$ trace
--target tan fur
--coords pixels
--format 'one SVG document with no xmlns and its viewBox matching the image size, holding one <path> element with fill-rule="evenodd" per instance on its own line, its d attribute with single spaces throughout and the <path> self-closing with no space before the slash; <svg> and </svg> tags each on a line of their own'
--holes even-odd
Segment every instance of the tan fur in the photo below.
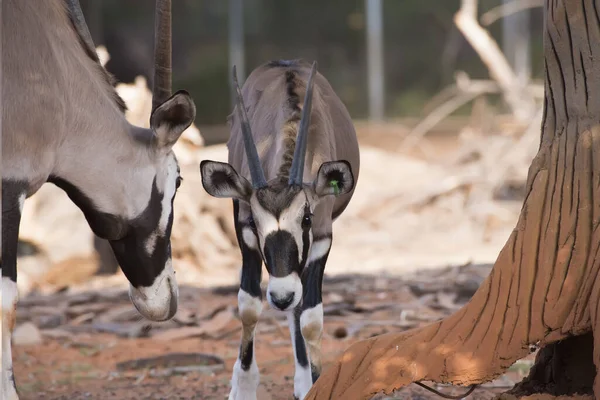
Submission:
<svg viewBox="0 0 600 400">
<path fill-rule="evenodd" d="M 28 197 L 36 192 L 50 175 L 57 175 L 77 186 L 90 196 L 94 194 L 94 200 L 103 211 L 113 213 L 128 207 L 127 214 L 134 216 L 147 205 L 152 180 L 164 158 L 151 156 L 146 146 L 135 141 L 132 132 L 151 134 L 150 130 L 131 126 L 120 109 L 110 82 L 101 66 L 87 55 L 69 19 L 63 0 L 6 0 L 2 2 L 3 24 L 2 44 L 3 54 L 3 109 L 2 178 L 30 181 Z M 113 198 L 104 188 L 117 187 L 125 195 L 130 194 L 136 204 L 126 207 L 122 200 Z M 112 165 L 120 166 L 112 174 L 106 167 Z M 159 172 L 158 181 L 166 179 Z"/>
<path fill-rule="evenodd" d="M 263 168 L 267 181 L 288 173 L 297 133 L 299 118 L 298 110 L 302 109 L 307 82 L 311 67 L 309 63 L 303 62 L 290 67 L 275 67 L 265 64 L 255 69 L 247 79 L 242 88 L 242 94 L 247 108 L 254 140 L 260 151 Z M 355 180 L 358 180 L 360 164 L 358 144 L 354 127 L 350 116 L 346 108 L 323 75 L 317 72 L 315 79 L 310 129 L 307 146 L 307 152 L 304 175 L 304 182 L 311 182 L 315 177 L 322 162 L 326 161 L 347 160 L 351 165 Z M 228 120 L 232 131 L 228 142 L 229 156 L 228 161 L 241 176 L 250 177 L 237 110 L 234 109 Z M 315 233 L 327 233 L 330 229 L 328 222 L 332 214 L 339 214 L 346 206 L 353 194 L 354 190 L 346 194 L 322 201 L 313 223 Z M 295 80 L 297 84 L 294 91 L 298 98 L 298 109 L 290 109 L 286 75 L 288 70 L 293 70 L 296 75 Z M 241 220 L 248 211 L 246 204 L 240 204 Z"/>
</svg>

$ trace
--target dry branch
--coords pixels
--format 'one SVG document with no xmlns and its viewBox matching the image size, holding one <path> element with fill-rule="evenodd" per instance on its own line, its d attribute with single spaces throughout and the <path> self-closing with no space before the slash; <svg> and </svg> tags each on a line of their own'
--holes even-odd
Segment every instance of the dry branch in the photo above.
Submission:
<svg viewBox="0 0 600 400">
<path fill-rule="evenodd" d="M 455 15 L 454 21 L 456 25 L 478 54 L 487 67 L 492 77 L 498 84 L 502 90 L 506 101 L 511 109 L 514 116 L 520 121 L 526 121 L 531 117 L 534 111 L 534 102 L 530 95 L 522 90 L 519 80 L 507 61 L 497 44 L 487 31 L 480 26 L 477 21 L 477 0 L 462 0 L 461 8 Z"/>
<path fill-rule="evenodd" d="M 491 9 L 480 16 L 481 25 L 488 26 L 500 19 L 519 12 L 532 8 L 543 7 L 543 0 L 514 0 L 509 3 L 502 4 Z"/>
<path fill-rule="evenodd" d="M 456 73 L 456 83 L 445 88 L 431 100 L 427 108 L 432 109 L 408 134 L 404 139 L 398 151 L 406 153 L 419 143 L 428 132 L 462 106 L 484 94 L 502 93 L 502 89 L 497 82 L 490 80 L 471 80 L 466 73 Z M 524 92 L 533 99 L 542 99 L 544 95 L 544 90 L 542 85 L 538 84 L 529 84 L 524 88 Z"/>
</svg>

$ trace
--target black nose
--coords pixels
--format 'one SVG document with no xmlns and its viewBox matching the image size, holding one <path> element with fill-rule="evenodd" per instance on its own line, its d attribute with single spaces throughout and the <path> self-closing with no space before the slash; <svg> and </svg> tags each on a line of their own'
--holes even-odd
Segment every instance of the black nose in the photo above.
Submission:
<svg viewBox="0 0 600 400">
<path fill-rule="evenodd" d="M 279 296 L 273 292 L 270 292 L 271 302 L 272 300 L 273 306 L 274 305 L 281 310 L 284 310 L 293 302 L 294 298 L 294 294 L 295 293 L 291 292 L 283 296 Z"/>
</svg>

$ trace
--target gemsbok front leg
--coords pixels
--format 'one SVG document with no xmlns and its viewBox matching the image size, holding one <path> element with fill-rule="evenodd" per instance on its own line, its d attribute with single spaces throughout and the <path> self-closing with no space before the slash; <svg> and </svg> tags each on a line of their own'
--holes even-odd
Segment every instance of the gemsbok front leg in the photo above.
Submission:
<svg viewBox="0 0 600 400">
<path fill-rule="evenodd" d="M 303 399 L 312 386 L 312 382 L 311 371 L 309 367 L 308 355 L 306 345 L 302 335 L 300 321 L 302 310 L 302 305 L 300 304 L 287 315 L 295 363 L 294 386 L 294 399 Z"/>
<path fill-rule="evenodd" d="M 295 359 L 294 394 L 295 399 L 302 400 L 320 375 L 322 363 L 321 358 L 321 343 L 323 326 L 322 284 L 325 266 L 331 246 L 331 234 L 314 237 L 310 253 L 305 270 L 302 276 L 303 294 L 303 302 L 292 313 L 288 314 L 288 318 Z"/>
<path fill-rule="evenodd" d="M 300 318 L 300 324 L 302 335 L 308 349 L 311 377 L 311 385 L 303 393 L 303 398 L 306 394 L 312 385 L 320 376 L 322 364 L 321 355 L 321 342 L 323 330 L 323 315 L 322 292 L 322 285 L 325 267 L 330 250 L 333 237 L 329 234 L 315 237 L 311 249 L 305 272 L 303 275 L 303 297 L 302 312 Z"/>
<path fill-rule="evenodd" d="M 17 182 L 10 180 L 2 180 L 2 257 L 0 261 L 0 266 L 2 274 L 1 292 L 2 304 L 2 381 L 2 386 L 0 390 L 2 400 L 18 400 L 13 371 L 11 344 L 12 332 L 15 324 L 16 308 L 18 297 L 18 293 L 16 281 L 17 277 L 17 249 L 21 214 L 26 195 L 26 185 L 22 182 Z"/>
<path fill-rule="evenodd" d="M 260 286 L 261 278 L 262 259 L 258 249 L 257 241 L 252 225 L 239 221 L 239 201 L 234 199 L 234 217 L 236 233 L 242 256 L 242 267 L 240 288 L 238 292 L 238 305 L 239 313 L 242 324 L 242 336 L 238 358 L 234 366 L 231 383 L 232 387 L 229 397 L 230 400 L 257 400 L 256 393 L 260 380 L 260 376 L 254 353 L 254 343 L 255 329 L 262 310 L 262 295 Z"/>
</svg>

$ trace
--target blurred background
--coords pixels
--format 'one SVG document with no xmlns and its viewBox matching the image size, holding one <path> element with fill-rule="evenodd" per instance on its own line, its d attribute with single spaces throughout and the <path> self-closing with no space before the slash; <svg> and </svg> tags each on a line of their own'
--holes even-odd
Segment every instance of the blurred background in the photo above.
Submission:
<svg viewBox="0 0 600 400">
<path fill-rule="evenodd" d="M 236 63 L 241 82 L 256 67 L 270 60 L 302 58 L 319 62 L 319 71 L 327 78 L 353 117 L 361 148 L 361 170 L 354 199 L 334 225 L 334 242 L 327 266 L 325 288 L 326 318 L 325 346 L 331 358 L 355 339 L 386 331 L 406 329 L 445 316 L 467 301 L 483 280 L 516 223 L 522 203 L 527 170 L 538 147 L 543 98 L 542 0 L 336 0 L 324 1 L 232 0 L 177 0 L 173 2 L 173 89 L 187 89 L 198 107 L 196 121 L 175 147 L 184 179 L 175 201 L 175 218 L 172 241 L 174 264 L 184 298 L 176 319 L 169 326 L 145 323 L 146 330 L 126 330 L 141 323 L 129 313 L 127 317 L 111 315 L 110 328 L 97 325 L 105 311 L 118 305 L 131 312 L 126 296 L 98 299 L 110 289 L 123 294 L 127 284 L 106 243 L 93 236 L 81 213 L 58 188 L 48 185 L 26 202 L 21 229 L 18 285 L 23 297 L 21 319 L 40 334 L 35 346 L 54 346 L 46 341 L 88 323 L 91 334 L 108 334 L 118 338 L 159 337 L 180 343 L 172 346 L 207 346 L 221 355 L 225 365 L 218 384 L 201 374 L 197 379 L 203 385 L 216 384 L 216 393 L 227 392 L 227 379 L 237 351 L 236 288 L 241 260 L 234 232 L 231 201 L 209 197 L 202 188 L 198 166 L 201 159 L 227 160 L 225 119 L 231 111 L 230 67 Z M 117 89 L 129 107 L 126 118 L 139 125 L 148 126 L 151 98 L 154 15 L 154 2 L 125 0 L 79 0 L 103 64 L 119 81 Z M 294 366 L 284 321 L 272 316 L 272 329 L 262 345 L 283 340 L 281 347 L 291 377 Z M 66 306 L 50 327 L 39 321 L 52 313 L 26 311 L 50 299 Z M 19 367 L 29 371 L 32 382 L 46 390 L 79 390 L 81 382 L 72 380 L 50 389 L 35 380 L 26 362 Z M 69 298 L 91 292 L 97 308 L 68 311 L 79 304 Z M 146 349 L 144 342 L 117 342 L 117 348 Z M 289 392 L 290 381 L 269 385 L 262 398 L 277 398 L 269 388 L 284 385 Z M 354 317 L 377 322 L 357 327 L 350 323 Z M 275 345 L 268 357 L 283 357 Z M 165 348 L 153 345 L 151 353 L 162 353 Z M 229 346 L 227 356 L 219 346 Z"/>
</svg>

